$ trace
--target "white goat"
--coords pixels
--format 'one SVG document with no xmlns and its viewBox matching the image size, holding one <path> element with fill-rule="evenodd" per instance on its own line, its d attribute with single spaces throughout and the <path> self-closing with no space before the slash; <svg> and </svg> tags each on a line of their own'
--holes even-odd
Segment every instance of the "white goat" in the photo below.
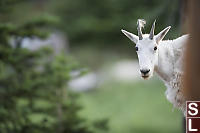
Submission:
<svg viewBox="0 0 200 133">
<path fill-rule="evenodd" d="M 169 26 L 163 30 L 158 34 L 154 36 L 155 22 L 157 21 L 154 21 L 154 22 L 151 29 L 150 34 L 142 34 L 142 28 L 146 22 L 139 18 L 137 24 L 138 36 L 124 30 L 121 30 L 128 38 L 136 44 L 135 48 L 137 52 L 139 62 L 140 70 L 142 78 L 147 79 L 153 76 L 153 72 L 155 71 L 165 84 L 167 88 L 166 93 L 165 93 L 167 98 L 174 106 L 182 110 L 182 111 L 185 115 L 185 100 L 182 93 L 181 88 L 182 80 L 181 78 L 183 74 L 183 52 L 188 35 L 184 35 L 176 39 L 172 40 L 162 40 L 165 36 L 171 27 L 172 26 Z"/>
</svg>

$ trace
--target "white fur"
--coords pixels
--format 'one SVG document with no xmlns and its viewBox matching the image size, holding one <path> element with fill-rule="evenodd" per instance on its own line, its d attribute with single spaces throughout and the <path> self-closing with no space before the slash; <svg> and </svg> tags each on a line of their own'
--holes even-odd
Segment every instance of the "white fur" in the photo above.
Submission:
<svg viewBox="0 0 200 133">
<path fill-rule="evenodd" d="M 188 35 L 184 35 L 176 39 L 172 40 L 162 40 L 167 33 L 171 27 L 167 27 L 158 34 L 154 36 L 153 40 L 149 39 L 149 34 L 144 34 L 142 40 L 138 40 L 137 36 L 131 33 L 124 30 L 122 30 L 123 33 L 136 44 L 136 46 L 138 49 L 137 53 L 139 62 L 140 70 L 148 69 L 151 71 L 145 75 L 148 77 L 143 77 L 146 76 L 142 73 L 141 72 L 141 76 L 146 79 L 151 78 L 154 72 L 155 72 L 165 84 L 167 88 L 166 93 L 165 93 L 168 100 L 169 101 L 174 105 L 174 107 L 181 109 L 185 115 L 185 100 L 182 93 L 181 87 L 182 83 L 183 69 L 183 60 L 184 54 L 183 56 L 184 51 L 185 43 L 188 37 Z M 154 50 L 154 47 L 157 47 L 157 50 Z"/>
<path fill-rule="evenodd" d="M 158 64 L 155 68 L 155 71 L 161 79 L 165 84 L 167 88 L 166 93 L 165 93 L 168 100 L 169 101 L 176 107 L 182 110 L 185 115 L 185 100 L 182 93 L 181 87 L 182 83 L 183 69 L 183 59 L 184 55 L 183 55 L 186 42 L 188 35 L 184 35 L 174 40 L 161 41 L 159 45 L 158 52 Z"/>
</svg>

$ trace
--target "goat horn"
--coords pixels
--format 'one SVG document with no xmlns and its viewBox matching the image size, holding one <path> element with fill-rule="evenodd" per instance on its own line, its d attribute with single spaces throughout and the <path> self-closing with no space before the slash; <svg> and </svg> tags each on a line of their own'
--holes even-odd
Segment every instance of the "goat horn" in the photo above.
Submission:
<svg viewBox="0 0 200 133">
<path fill-rule="evenodd" d="M 149 37 L 152 41 L 154 37 L 154 32 L 156 20 L 155 20 L 153 24 L 152 25 L 152 26 Z"/>
<path fill-rule="evenodd" d="M 145 20 L 141 19 L 138 19 L 137 23 L 137 27 L 139 40 L 142 40 L 143 39 L 142 34 L 142 29 L 140 28 L 144 27 L 145 23 L 146 24 Z"/>
</svg>

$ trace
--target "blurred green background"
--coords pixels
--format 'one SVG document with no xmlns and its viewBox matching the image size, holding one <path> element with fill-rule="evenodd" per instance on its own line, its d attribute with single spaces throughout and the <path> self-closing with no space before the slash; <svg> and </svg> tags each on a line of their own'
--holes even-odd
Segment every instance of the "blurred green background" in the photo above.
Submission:
<svg viewBox="0 0 200 133">
<path fill-rule="evenodd" d="M 181 34 L 180 25 L 181 1 L 177 0 L 79 0 L 0 0 L 0 93 L 0 132 L 5 133 L 83 133 L 173 133 L 179 133 L 183 131 L 181 113 L 172 106 L 165 98 L 165 86 L 156 76 L 148 81 L 142 80 L 139 75 L 136 55 L 133 43 L 128 40 L 120 31 L 122 28 L 137 34 L 136 25 L 137 18 L 144 18 L 147 22 L 143 32 L 149 33 L 151 25 L 155 19 L 157 20 L 155 34 L 171 24 L 172 27 L 165 39 L 172 39 L 177 37 Z"/>
</svg>

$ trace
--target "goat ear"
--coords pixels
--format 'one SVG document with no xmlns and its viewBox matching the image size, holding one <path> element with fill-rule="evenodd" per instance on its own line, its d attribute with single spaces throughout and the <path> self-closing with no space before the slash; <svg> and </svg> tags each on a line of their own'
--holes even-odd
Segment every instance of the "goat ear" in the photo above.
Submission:
<svg viewBox="0 0 200 133">
<path fill-rule="evenodd" d="M 121 31 L 132 41 L 136 44 L 137 43 L 139 38 L 137 38 L 139 37 L 133 34 L 134 33 L 127 32 L 127 31 L 122 29 Z"/>
<path fill-rule="evenodd" d="M 160 40 L 161 41 L 165 36 L 168 32 L 170 30 L 171 26 L 169 26 L 167 27 L 158 34 L 156 36 L 156 41 L 158 44 Z"/>
</svg>

